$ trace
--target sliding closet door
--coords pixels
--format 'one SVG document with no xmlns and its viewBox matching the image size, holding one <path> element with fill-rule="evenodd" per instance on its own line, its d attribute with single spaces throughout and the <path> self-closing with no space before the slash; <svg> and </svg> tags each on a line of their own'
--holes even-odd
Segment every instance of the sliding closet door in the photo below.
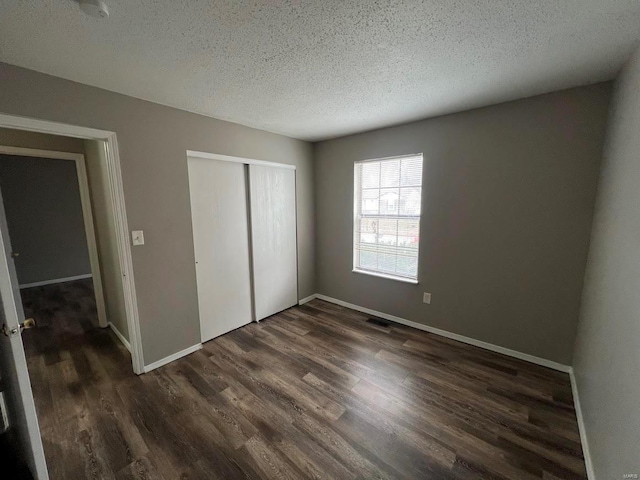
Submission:
<svg viewBox="0 0 640 480">
<path fill-rule="evenodd" d="M 251 280 L 249 253 L 248 213 L 246 183 L 246 165 L 202 158 L 189 158 L 188 163 L 198 296 L 202 341 L 206 341 L 244 325 L 252 321 Z"/>
<path fill-rule="evenodd" d="M 254 297 L 256 319 L 262 319 L 297 304 L 297 258 L 295 192 L 295 169 L 269 167 L 251 164 L 249 168 L 251 233 L 252 242 Z"/>
</svg>

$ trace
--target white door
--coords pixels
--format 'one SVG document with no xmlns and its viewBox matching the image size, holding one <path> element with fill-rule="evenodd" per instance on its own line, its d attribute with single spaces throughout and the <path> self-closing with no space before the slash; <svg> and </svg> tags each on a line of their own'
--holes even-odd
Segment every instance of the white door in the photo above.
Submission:
<svg viewBox="0 0 640 480">
<path fill-rule="evenodd" d="M 250 164 L 249 169 L 250 199 L 254 295 L 256 319 L 260 320 L 292 306 L 298 304 L 297 285 L 297 250 L 296 227 L 295 186 L 295 169 L 272 167 Z"/>
<path fill-rule="evenodd" d="M 0 323 L 6 326 L 7 335 L 0 333 L 0 373 L 6 390 L 4 394 L 8 408 L 9 422 L 19 443 L 18 448 L 26 460 L 33 475 L 38 480 L 49 479 L 48 475 L 35 407 L 19 325 L 24 321 L 24 314 L 20 296 L 15 268 L 11 254 L 11 248 L 4 208 L 0 193 L 0 263 L 0 294 L 2 306 L 0 310 Z"/>
<path fill-rule="evenodd" d="M 252 313 L 251 281 L 246 180 L 246 165 L 208 159 L 188 157 L 188 165 L 195 255 L 198 298 L 202 341 L 206 341 L 251 322 L 253 318 Z"/>
</svg>

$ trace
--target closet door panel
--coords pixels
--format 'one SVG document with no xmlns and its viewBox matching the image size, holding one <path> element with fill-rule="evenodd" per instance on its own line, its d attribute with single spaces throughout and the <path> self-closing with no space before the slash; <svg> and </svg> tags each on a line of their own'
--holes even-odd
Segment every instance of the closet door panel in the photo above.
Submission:
<svg viewBox="0 0 640 480">
<path fill-rule="evenodd" d="M 250 213 L 255 313 L 258 320 L 262 319 L 297 304 L 297 256 L 295 190 L 295 169 L 269 167 L 251 164 L 249 168 L 250 202 Z"/>
<path fill-rule="evenodd" d="M 252 321 L 251 281 L 248 214 L 246 182 L 246 165 L 208 159 L 189 158 L 188 162 L 198 297 L 202 342 L 206 341 L 244 325 Z"/>
</svg>

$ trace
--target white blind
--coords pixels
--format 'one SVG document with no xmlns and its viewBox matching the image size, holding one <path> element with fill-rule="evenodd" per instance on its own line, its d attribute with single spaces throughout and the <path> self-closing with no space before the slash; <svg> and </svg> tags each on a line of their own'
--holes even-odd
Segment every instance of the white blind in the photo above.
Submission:
<svg viewBox="0 0 640 480">
<path fill-rule="evenodd" d="M 355 179 L 354 264 L 354 269 L 408 279 L 417 280 L 421 203 L 423 158 L 422 154 L 408 156 L 355 162 Z"/>
</svg>

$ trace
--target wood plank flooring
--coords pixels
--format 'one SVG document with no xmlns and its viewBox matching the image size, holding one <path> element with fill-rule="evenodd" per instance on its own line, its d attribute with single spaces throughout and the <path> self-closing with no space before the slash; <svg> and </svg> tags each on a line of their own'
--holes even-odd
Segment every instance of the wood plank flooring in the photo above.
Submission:
<svg viewBox="0 0 640 480">
<path fill-rule="evenodd" d="M 386 328 L 366 323 L 365 315 L 318 300 L 289 310 L 206 343 L 204 349 L 141 377 L 132 374 L 129 354 L 110 331 L 93 328 L 90 321 L 95 312 L 84 286 L 65 293 L 82 297 L 59 303 L 59 292 L 40 309 L 30 292 L 25 292 L 25 302 L 42 327 L 25 335 L 30 371 L 51 479 L 234 479 L 239 478 L 314 479 L 586 479 L 568 375 L 399 325 Z"/>
</svg>

